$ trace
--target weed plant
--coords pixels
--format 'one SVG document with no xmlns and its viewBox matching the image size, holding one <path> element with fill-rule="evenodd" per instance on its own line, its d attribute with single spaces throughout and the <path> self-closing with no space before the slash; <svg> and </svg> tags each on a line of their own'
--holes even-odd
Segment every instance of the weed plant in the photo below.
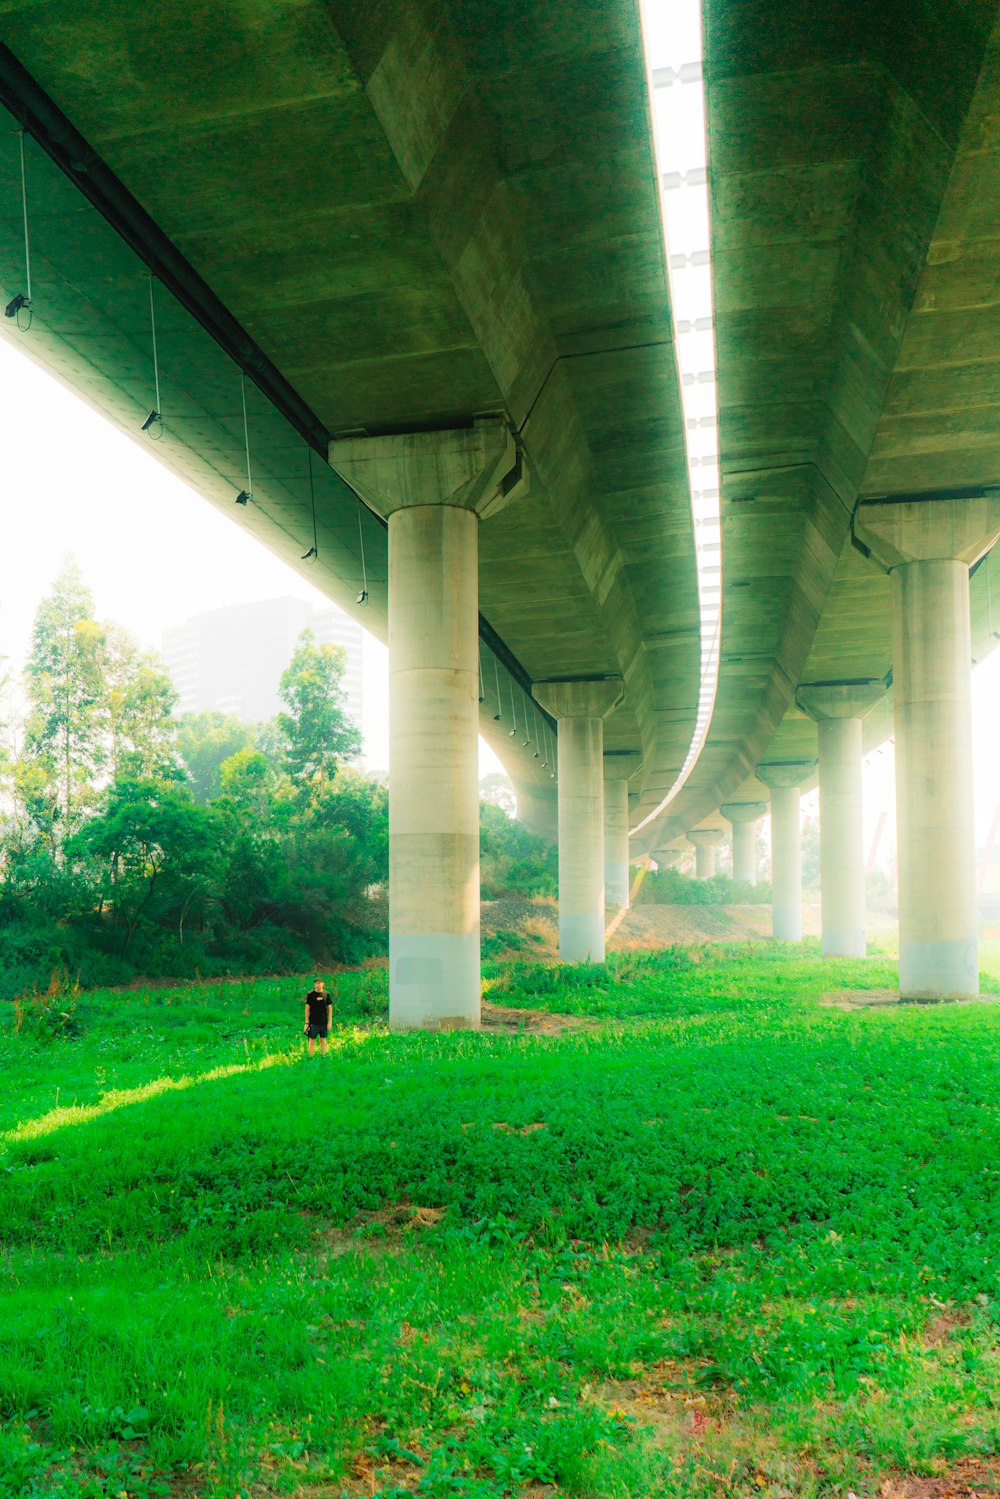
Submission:
<svg viewBox="0 0 1000 1499">
<path fill-rule="evenodd" d="M 11 1024 L 0 1040 L 0 1198 L 5 1286 L 0 1342 L 0 1493 L 35 1498 L 272 1495 L 577 1496 L 878 1495 L 891 1475 L 988 1466 L 1000 1446 L 1000 1152 L 1000 1008 L 990 1005 L 842 1010 L 818 1002 L 830 992 L 890 987 L 890 960 L 826 963 L 802 947 L 634 953 L 582 970 L 501 963 L 487 967 L 487 998 L 573 1018 L 563 1034 L 388 1035 L 383 971 L 338 976 L 339 1022 L 329 1057 L 303 1057 L 300 982 L 282 979 L 79 996 L 72 1030 L 45 1042 Z"/>
</svg>

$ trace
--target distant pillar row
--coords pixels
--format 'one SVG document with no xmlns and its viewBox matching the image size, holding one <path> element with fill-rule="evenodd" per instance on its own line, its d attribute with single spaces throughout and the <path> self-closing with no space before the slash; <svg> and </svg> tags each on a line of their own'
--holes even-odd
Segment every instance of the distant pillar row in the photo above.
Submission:
<svg viewBox="0 0 1000 1499">
<path fill-rule="evenodd" d="M 797 693 L 798 706 L 818 723 L 819 761 L 820 849 L 822 920 L 822 951 L 825 956 L 862 957 L 866 955 L 865 887 L 862 782 L 862 720 L 884 694 L 886 684 L 880 681 L 804 684 Z"/>
<path fill-rule="evenodd" d="M 811 774 L 814 762 L 794 762 L 762 765 L 757 768 L 757 777 L 771 789 L 772 894 L 772 929 L 775 939 L 798 942 L 802 937 L 801 828 L 801 787 Z"/>
<path fill-rule="evenodd" d="M 641 768 L 641 757 L 637 752 L 613 751 L 604 753 L 604 845 L 605 905 L 611 909 L 628 909 L 630 902 L 629 822 L 629 780 Z"/>
<path fill-rule="evenodd" d="M 903 999 L 934 1000 L 975 996 L 979 987 L 972 763 L 969 568 L 1000 536 L 1000 497 L 893 502 L 864 502 L 855 516 L 855 535 L 892 578 L 893 622 L 893 697 L 897 799 L 897 851 L 899 898 L 900 992 Z"/>
<path fill-rule="evenodd" d="M 478 723 L 478 522 L 527 489 L 513 438 L 505 423 L 491 419 L 466 430 L 338 440 L 331 445 L 330 463 L 372 507 L 388 519 L 389 767 L 389 963 L 390 1025 L 395 1029 L 478 1028 L 480 1021 Z"/>
<path fill-rule="evenodd" d="M 767 806 L 762 802 L 727 803 L 719 809 L 723 816 L 730 822 L 732 829 L 733 863 L 733 880 L 755 885 L 756 881 L 756 824 L 767 812 Z"/>
<path fill-rule="evenodd" d="M 604 778 L 603 722 L 624 698 L 623 680 L 616 676 L 579 680 L 558 680 L 535 683 L 533 693 L 540 705 L 558 720 L 559 926 L 561 958 L 571 962 L 603 962 L 605 953 Z"/>
<path fill-rule="evenodd" d="M 696 878 L 700 880 L 712 878 L 716 871 L 716 847 L 722 840 L 723 830 L 719 828 L 692 829 L 685 835 L 696 851 Z"/>
</svg>

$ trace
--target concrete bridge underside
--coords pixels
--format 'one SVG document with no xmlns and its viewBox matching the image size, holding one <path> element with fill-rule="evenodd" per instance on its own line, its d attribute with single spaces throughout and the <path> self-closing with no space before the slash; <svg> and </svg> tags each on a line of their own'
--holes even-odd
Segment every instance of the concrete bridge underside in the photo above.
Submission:
<svg viewBox="0 0 1000 1499">
<path fill-rule="evenodd" d="M 408 686 L 407 753 L 474 717 L 508 764 L 530 820 L 554 829 L 557 755 L 561 844 L 586 848 L 572 930 L 591 931 L 605 768 L 617 837 L 662 804 L 691 742 L 698 688 L 699 626 L 688 486 L 637 6 L 630 0 L 500 6 L 487 0 L 400 0 L 371 8 L 311 0 L 194 11 L 171 1 L 149 15 L 52 0 L 4 7 L 0 101 L 26 129 L 35 283 L 28 349 L 133 432 L 150 405 L 148 274 L 156 273 L 165 460 L 222 507 L 246 484 L 239 371 L 248 375 L 254 499 L 238 518 L 296 566 L 311 538 L 313 494 L 320 555 L 310 577 L 349 609 L 366 582 L 365 624 L 392 633 L 389 576 L 427 576 L 434 638 L 405 672 L 434 672 L 434 694 Z M 719 806 L 756 804 L 796 789 L 812 775 L 825 720 L 809 689 L 899 683 L 900 648 L 878 502 L 985 507 L 982 536 L 953 543 L 964 567 L 988 547 L 1000 419 L 999 45 L 997 0 L 875 0 L 865 8 L 819 0 L 707 1 L 705 35 L 722 482 L 723 658 L 708 744 L 679 795 L 632 840 L 633 857 L 712 821 Z M 18 137 L 0 133 L 0 282 L 10 295 L 23 288 Z M 993 646 L 988 563 L 971 578 L 975 653 Z M 892 697 L 873 692 L 861 731 L 869 744 L 888 733 Z M 397 617 L 407 651 L 428 617 L 411 597 Z M 468 519 L 421 525 L 405 517 L 413 507 L 460 510 Z M 471 852 L 455 879 L 467 898 Z"/>
</svg>

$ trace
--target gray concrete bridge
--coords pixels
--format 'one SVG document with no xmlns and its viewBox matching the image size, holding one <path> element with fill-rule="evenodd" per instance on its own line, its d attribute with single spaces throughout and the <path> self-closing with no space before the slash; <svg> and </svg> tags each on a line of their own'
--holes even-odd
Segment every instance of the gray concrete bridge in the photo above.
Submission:
<svg viewBox="0 0 1000 1499">
<path fill-rule="evenodd" d="M 911 9 L 883 0 L 864 8 L 802 0 L 707 4 L 705 34 L 722 480 L 722 657 L 715 716 L 695 770 L 667 807 L 695 727 L 701 637 L 690 497 L 639 20 L 635 1 L 413 0 L 366 8 L 326 0 L 155 9 L 12 0 L 0 26 L 0 288 L 27 296 L 21 189 L 27 197 L 32 301 L 5 330 L 127 431 L 146 430 L 164 461 L 389 641 L 391 682 L 391 991 L 394 1024 L 478 1023 L 478 837 L 474 740 L 482 731 L 509 767 L 526 818 L 560 834 L 562 951 L 569 959 L 603 955 L 604 888 L 625 899 L 626 822 L 645 824 L 630 855 L 661 848 L 727 812 L 738 826 L 774 798 L 778 932 L 795 935 L 798 794 L 820 760 L 827 946 L 854 952 L 863 939 L 857 809 L 861 743 L 883 737 L 896 713 L 905 991 L 942 995 L 976 988 L 967 708 L 969 656 L 993 643 L 984 557 L 997 533 L 1000 323 L 997 5 L 948 0 Z M 947 869 L 954 898 L 929 907 L 919 883 L 928 862 Z M 967 639 L 969 566 L 975 641 Z"/>
</svg>

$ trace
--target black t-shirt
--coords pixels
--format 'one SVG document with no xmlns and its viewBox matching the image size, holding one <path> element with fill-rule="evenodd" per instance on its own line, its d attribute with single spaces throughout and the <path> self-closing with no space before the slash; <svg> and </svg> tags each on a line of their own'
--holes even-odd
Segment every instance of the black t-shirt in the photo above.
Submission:
<svg viewBox="0 0 1000 1499">
<path fill-rule="evenodd" d="M 331 1003 L 330 993 L 313 990 L 306 997 L 306 1002 L 308 1006 L 310 1025 L 326 1025 L 328 1013 L 327 1005 Z"/>
</svg>

